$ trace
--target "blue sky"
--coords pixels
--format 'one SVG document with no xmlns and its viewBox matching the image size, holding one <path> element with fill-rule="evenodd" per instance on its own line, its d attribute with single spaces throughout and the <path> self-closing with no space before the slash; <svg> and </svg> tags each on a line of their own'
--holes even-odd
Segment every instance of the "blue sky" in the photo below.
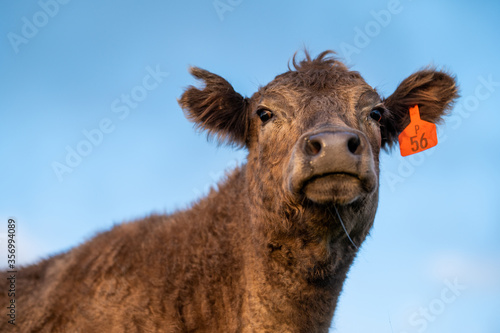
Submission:
<svg viewBox="0 0 500 333">
<path fill-rule="evenodd" d="M 169 212 L 184 207 L 203 194 L 230 168 L 244 161 L 246 152 L 217 146 L 195 131 L 175 102 L 184 87 L 195 82 L 186 72 L 189 65 L 201 66 L 228 79 L 239 92 L 247 96 L 285 70 L 292 54 L 306 46 L 314 55 L 326 49 L 335 49 L 348 65 L 358 72 L 383 95 L 389 96 L 399 82 L 414 71 L 431 64 L 456 74 L 463 95 L 445 124 L 439 127 L 439 144 L 427 152 L 407 158 L 400 157 L 397 148 L 381 157 L 380 206 L 370 238 L 365 242 L 347 280 L 331 332 L 500 332 L 500 210 L 499 206 L 500 122 L 500 58 L 499 1 L 349 1 L 272 2 L 240 0 L 168 1 L 44 1 L 2 2 L 0 14 L 0 133 L 0 218 L 6 229 L 0 231 L 0 241 L 4 242 L 8 217 L 16 218 L 20 263 L 28 263 L 75 246 L 117 223 L 136 219 L 153 212 Z M 67 165 L 63 172 L 55 172 L 54 165 Z M 86 156 L 67 157 L 79 149 Z"/>
</svg>

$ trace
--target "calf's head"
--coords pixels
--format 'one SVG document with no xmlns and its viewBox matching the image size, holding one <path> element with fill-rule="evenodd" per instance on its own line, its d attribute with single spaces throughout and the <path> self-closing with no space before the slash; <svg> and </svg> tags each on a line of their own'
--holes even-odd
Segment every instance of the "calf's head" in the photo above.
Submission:
<svg viewBox="0 0 500 333">
<path fill-rule="evenodd" d="M 250 99 L 239 95 L 225 79 L 202 69 L 192 67 L 191 72 L 195 77 L 204 81 L 204 88 L 188 87 L 179 102 L 189 118 L 220 141 L 248 148 L 247 182 L 252 196 L 259 198 L 253 201 L 269 211 L 282 212 L 292 209 L 299 210 L 305 207 L 350 206 L 362 207 L 374 214 L 377 205 L 379 177 L 379 155 L 381 149 L 391 147 L 399 134 L 409 122 L 408 107 L 419 104 L 422 119 L 436 123 L 450 107 L 457 95 L 455 80 L 446 73 L 429 68 L 416 72 L 401 82 L 393 94 L 386 98 L 382 97 L 356 72 L 349 69 L 333 57 L 331 51 L 325 51 L 313 60 L 306 52 L 304 60 L 297 62 L 293 58 L 293 68 L 259 89 Z"/>
</svg>

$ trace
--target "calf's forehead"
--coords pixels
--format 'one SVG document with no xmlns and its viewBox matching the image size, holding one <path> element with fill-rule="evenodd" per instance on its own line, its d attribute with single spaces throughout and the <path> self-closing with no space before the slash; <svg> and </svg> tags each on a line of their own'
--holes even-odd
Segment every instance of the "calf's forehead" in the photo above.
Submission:
<svg viewBox="0 0 500 333">
<path fill-rule="evenodd" d="M 358 110 L 365 104 L 371 104 L 379 102 L 380 98 L 373 88 L 366 83 L 359 73 L 346 70 L 330 70 L 325 69 L 303 72 L 291 71 L 278 76 L 266 86 L 261 88 L 253 97 L 256 107 L 264 107 L 272 109 L 278 109 L 290 117 L 306 117 L 308 122 L 314 123 L 337 117 L 347 123 L 356 122 Z"/>
</svg>

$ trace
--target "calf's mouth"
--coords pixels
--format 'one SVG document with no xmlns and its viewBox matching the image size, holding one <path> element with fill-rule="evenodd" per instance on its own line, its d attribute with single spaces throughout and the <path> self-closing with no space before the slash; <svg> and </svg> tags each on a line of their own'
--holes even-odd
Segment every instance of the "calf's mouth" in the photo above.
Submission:
<svg viewBox="0 0 500 333">
<path fill-rule="evenodd" d="M 315 175 L 304 181 L 303 186 L 301 191 L 306 198 L 317 203 L 334 203 L 343 205 L 351 203 L 355 201 L 366 192 L 364 189 L 363 182 L 359 177 L 359 175 L 348 172 L 331 172 L 326 174 Z"/>
</svg>

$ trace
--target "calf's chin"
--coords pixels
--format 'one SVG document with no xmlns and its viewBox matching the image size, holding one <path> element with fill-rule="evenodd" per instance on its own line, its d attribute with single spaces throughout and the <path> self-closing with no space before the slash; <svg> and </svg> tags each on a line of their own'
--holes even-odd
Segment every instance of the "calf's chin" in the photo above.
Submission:
<svg viewBox="0 0 500 333">
<path fill-rule="evenodd" d="M 318 204 L 335 204 L 342 205 L 349 204 L 359 199 L 363 190 L 360 181 L 357 177 L 358 176 L 341 173 L 336 174 L 329 174 L 315 177 L 305 183 L 303 188 L 303 192 L 306 198 Z"/>
</svg>

